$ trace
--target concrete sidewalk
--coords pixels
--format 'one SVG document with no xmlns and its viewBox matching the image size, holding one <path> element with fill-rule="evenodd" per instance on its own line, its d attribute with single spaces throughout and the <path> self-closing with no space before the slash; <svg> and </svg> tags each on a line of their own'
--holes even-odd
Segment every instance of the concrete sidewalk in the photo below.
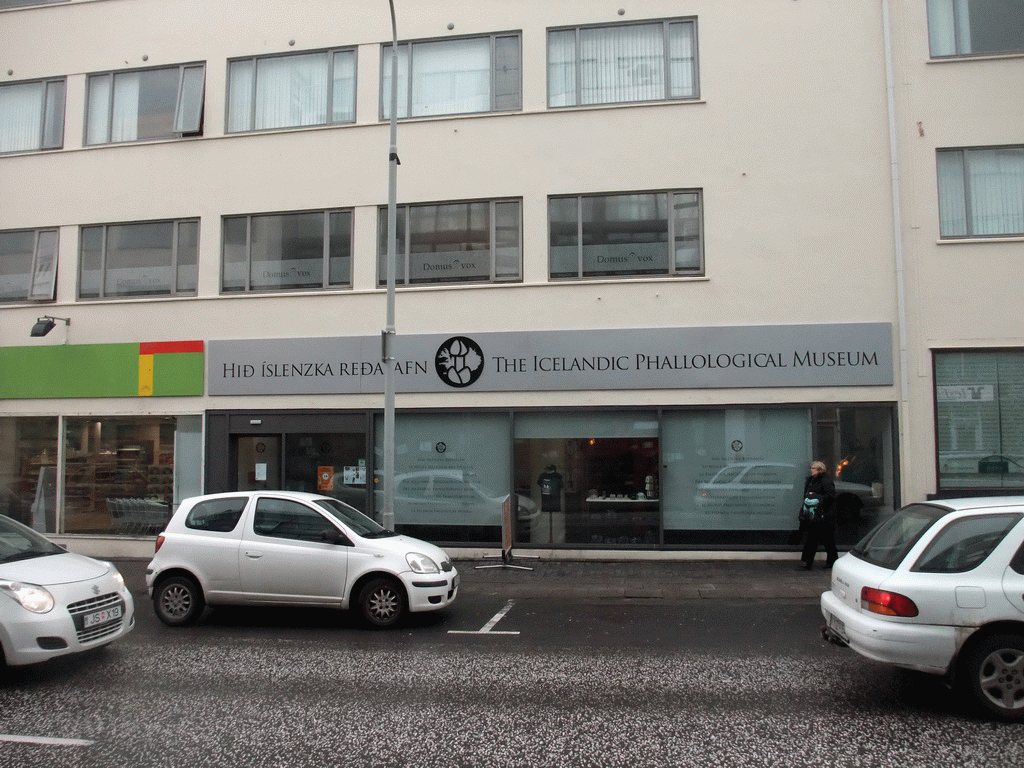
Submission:
<svg viewBox="0 0 1024 768">
<path fill-rule="evenodd" d="M 463 598 L 475 595 L 510 599 L 562 597 L 578 601 L 583 599 L 662 600 L 739 599 L 815 599 L 830 587 L 830 572 L 821 568 L 821 558 L 813 571 L 798 570 L 799 556 L 795 553 L 792 559 L 622 561 L 570 561 L 513 559 L 511 564 L 527 566 L 532 571 L 497 567 L 501 560 L 454 560 L 462 579 L 460 589 Z M 146 596 L 144 576 L 147 560 L 113 560 L 121 571 L 134 595 Z"/>
</svg>

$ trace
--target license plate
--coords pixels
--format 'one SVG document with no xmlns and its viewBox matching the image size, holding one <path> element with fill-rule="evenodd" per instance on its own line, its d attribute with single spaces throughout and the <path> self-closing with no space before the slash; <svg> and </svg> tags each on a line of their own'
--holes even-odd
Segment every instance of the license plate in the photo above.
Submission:
<svg viewBox="0 0 1024 768">
<path fill-rule="evenodd" d="M 88 614 L 84 615 L 84 628 L 89 628 L 116 620 L 122 618 L 122 609 L 120 605 Z"/>
<path fill-rule="evenodd" d="M 458 588 L 460 580 L 460 575 L 458 574 L 457 573 L 453 581 L 453 589 Z"/>
<path fill-rule="evenodd" d="M 846 639 L 845 626 L 844 622 L 838 619 L 835 615 L 829 614 L 828 617 L 828 626 L 833 632 L 845 640 Z"/>
</svg>

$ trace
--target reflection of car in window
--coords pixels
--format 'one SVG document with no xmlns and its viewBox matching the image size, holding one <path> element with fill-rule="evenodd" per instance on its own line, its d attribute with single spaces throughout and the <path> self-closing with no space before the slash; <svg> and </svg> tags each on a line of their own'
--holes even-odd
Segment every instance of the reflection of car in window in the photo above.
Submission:
<svg viewBox="0 0 1024 768">
<path fill-rule="evenodd" d="M 795 464 L 779 462 L 740 462 L 727 465 L 719 470 L 710 481 L 698 484 L 695 499 L 698 507 L 704 510 L 721 512 L 732 511 L 740 512 L 752 505 L 767 506 L 787 512 L 796 508 L 805 477 Z M 882 501 L 874 495 L 870 486 L 835 479 L 837 513 L 840 518 L 846 517 L 857 518 L 863 508 L 877 508 Z"/>
<path fill-rule="evenodd" d="M 396 525 L 450 525 L 501 526 L 503 505 L 509 494 L 500 493 L 475 480 L 475 473 L 457 469 L 441 469 L 398 474 L 395 479 Z M 536 503 L 527 497 L 516 495 L 519 525 L 528 524 L 532 527 L 537 522 L 538 512 Z"/>
</svg>

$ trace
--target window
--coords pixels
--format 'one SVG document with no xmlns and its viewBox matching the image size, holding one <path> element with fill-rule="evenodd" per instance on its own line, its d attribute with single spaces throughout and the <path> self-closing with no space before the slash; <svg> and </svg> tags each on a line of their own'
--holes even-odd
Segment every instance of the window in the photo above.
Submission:
<svg viewBox="0 0 1024 768">
<path fill-rule="evenodd" d="M 52 301 L 55 297 L 55 287 L 58 235 L 58 229 L 43 229 L 0 232 L 0 301 Z"/>
<path fill-rule="evenodd" d="M 55 4 L 58 3 L 69 2 L 69 0 L 0 0 L 0 9 L 11 8 L 33 5 Z"/>
<path fill-rule="evenodd" d="M 940 225 L 940 236 L 944 238 L 967 237 L 990 237 L 1024 235 L 1024 147 L 995 147 L 976 149 L 941 150 L 937 154 Z"/>
<path fill-rule="evenodd" d="M 551 30 L 548 35 L 548 107 L 565 107 L 601 104 L 693 99 L 698 98 L 695 20 L 676 19 L 636 24 L 624 24 Z"/>
<path fill-rule="evenodd" d="M 352 227 L 352 210 L 342 210 L 225 217 L 222 275 L 222 291 L 233 292 L 291 289 L 317 289 L 351 285 Z"/>
<path fill-rule="evenodd" d="M 935 351 L 934 356 L 935 403 L 939 490 L 960 492 L 981 489 L 1024 488 L 1024 351 L 1017 349 Z"/>
<path fill-rule="evenodd" d="M 174 221 L 156 221 L 127 224 L 87 226 L 81 228 L 79 291 L 80 299 L 187 294 L 195 295 L 197 281 L 198 219 Z"/>
<path fill-rule="evenodd" d="M 483 200 L 451 203 L 399 206 L 397 211 L 396 284 L 408 284 L 516 281 L 521 278 L 521 217 L 519 200 Z M 386 284 L 387 222 L 387 208 L 381 207 L 379 218 L 379 284 Z"/>
<path fill-rule="evenodd" d="M 946 514 L 948 510 L 925 504 L 912 504 L 903 508 L 895 515 L 865 536 L 851 551 L 852 555 L 867 562 L 889 570 L 895 570 L 926 531 Z"/>
<path fill-rule="evenodd" d="M 676 191 L 583 196 L 553 197 L 549 200 L 550 278 L 580 278 L 605 276 L 702 275 L 701 196 L 699 191 Z"/>
<path fill-rule="evenodd" d="M 398 45 L 398 118 L 521 110 L 521 54 L 519 33 L 511 33 L 469 38 L 403 43 Z M 390 103 L 392 56 L 391 45 L 384 45 L 382 49 L 381 108 L 382 119 L 390 119 Z"/>
<path fill-rule="evenodd" d="M 63 144 L 65 93 L 65 79 L 56 79 L 4 84 L 0 86 L 0 153 L 28 151 L 61 148 Z"/>
<path fill-rule="evenodd" d="M 199 63 L 144 70 L 90 75 L 88 79 L 86 145 L 168 138 L 202 133 L 205 64 Z"/>
<path fill-rule="evenodd" d="M 248 502 L 248 497 L 229 497 L 197 502 L 187 516 L 185 522 L 185 526 L 191 529 L 220 532 L 230 532 L 235 528 Z"/>
<path fill-rule="evenodd" d="M 938 533 L 919 558 L 912 571 L 931 573 L 963 573 L 972 570 L 980 565 L 1021 519 L 1021 514 L 997 514 L 993 515 L 981 515 L 954 520 Z"/>
<path fill-rule="evenodd" d="M 63 474 L 63 526 L 46 529 L 71 534 L 113 534 L 154 536 L 165 528 L 175 504 L 191 491 L 197 491 L 203 468 L 179 449 L 183 432 L 192 433 L 189 447 L 194 452 L 201 416 L 116 416 L 66 417 L 63 435 L 63 465 L 56 464 L 56 457 L 43 451 L 40 482 L 47 463 Z"/>
<path fill-rule="evenodd" d="M 327 541 L 326 537 L 336 535 L 340 532 L 320 514 L 300 503 L 284 499 L 258 498 L 253 521 L 254 532 L 261 536 L 323 543 Z"/>
<path fill-rule="evenodd" d="M 928 20 L 931 56 L 936 58 L 1018 52 L 1024 51 L 1024 0 L 928 0 Z"/>
<path fill-rule="evenodd" d="M 355 122 L 355 78 L 356 56 L 353 49 L 339 49 L 318 52 L 239 59 L 229 62 L 227 131 L 231 133 Z"/>
</svg>

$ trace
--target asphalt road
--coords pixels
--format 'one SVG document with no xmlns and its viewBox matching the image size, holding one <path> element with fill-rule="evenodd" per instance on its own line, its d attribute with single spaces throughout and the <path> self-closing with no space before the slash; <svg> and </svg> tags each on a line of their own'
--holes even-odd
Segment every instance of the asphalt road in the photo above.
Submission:
<svg viewBox="0 0 1024 768">
<path fill-rule="evenodd" d="M 313 766 L 589 767 L 692 766 L 891 766 L 895 768 L 1024 765 L 1024 726 L 996 724 L 977 718 L 935 680 L 874 665 L 819 639 L 820 614 L 815 599 L 713 600 L 503 598 L 475 594 L 440 615 L 421 616 L 396 631 L 367 631 L 347 612 L 241 609 L 212 611 L 197 627 L 173 630 L 161 625 L 140 595 L 137 628 L 129 637 L 101 652 L 9 672 L 0 689 L 0 766 L 93 768 Z"/>
</svg>

